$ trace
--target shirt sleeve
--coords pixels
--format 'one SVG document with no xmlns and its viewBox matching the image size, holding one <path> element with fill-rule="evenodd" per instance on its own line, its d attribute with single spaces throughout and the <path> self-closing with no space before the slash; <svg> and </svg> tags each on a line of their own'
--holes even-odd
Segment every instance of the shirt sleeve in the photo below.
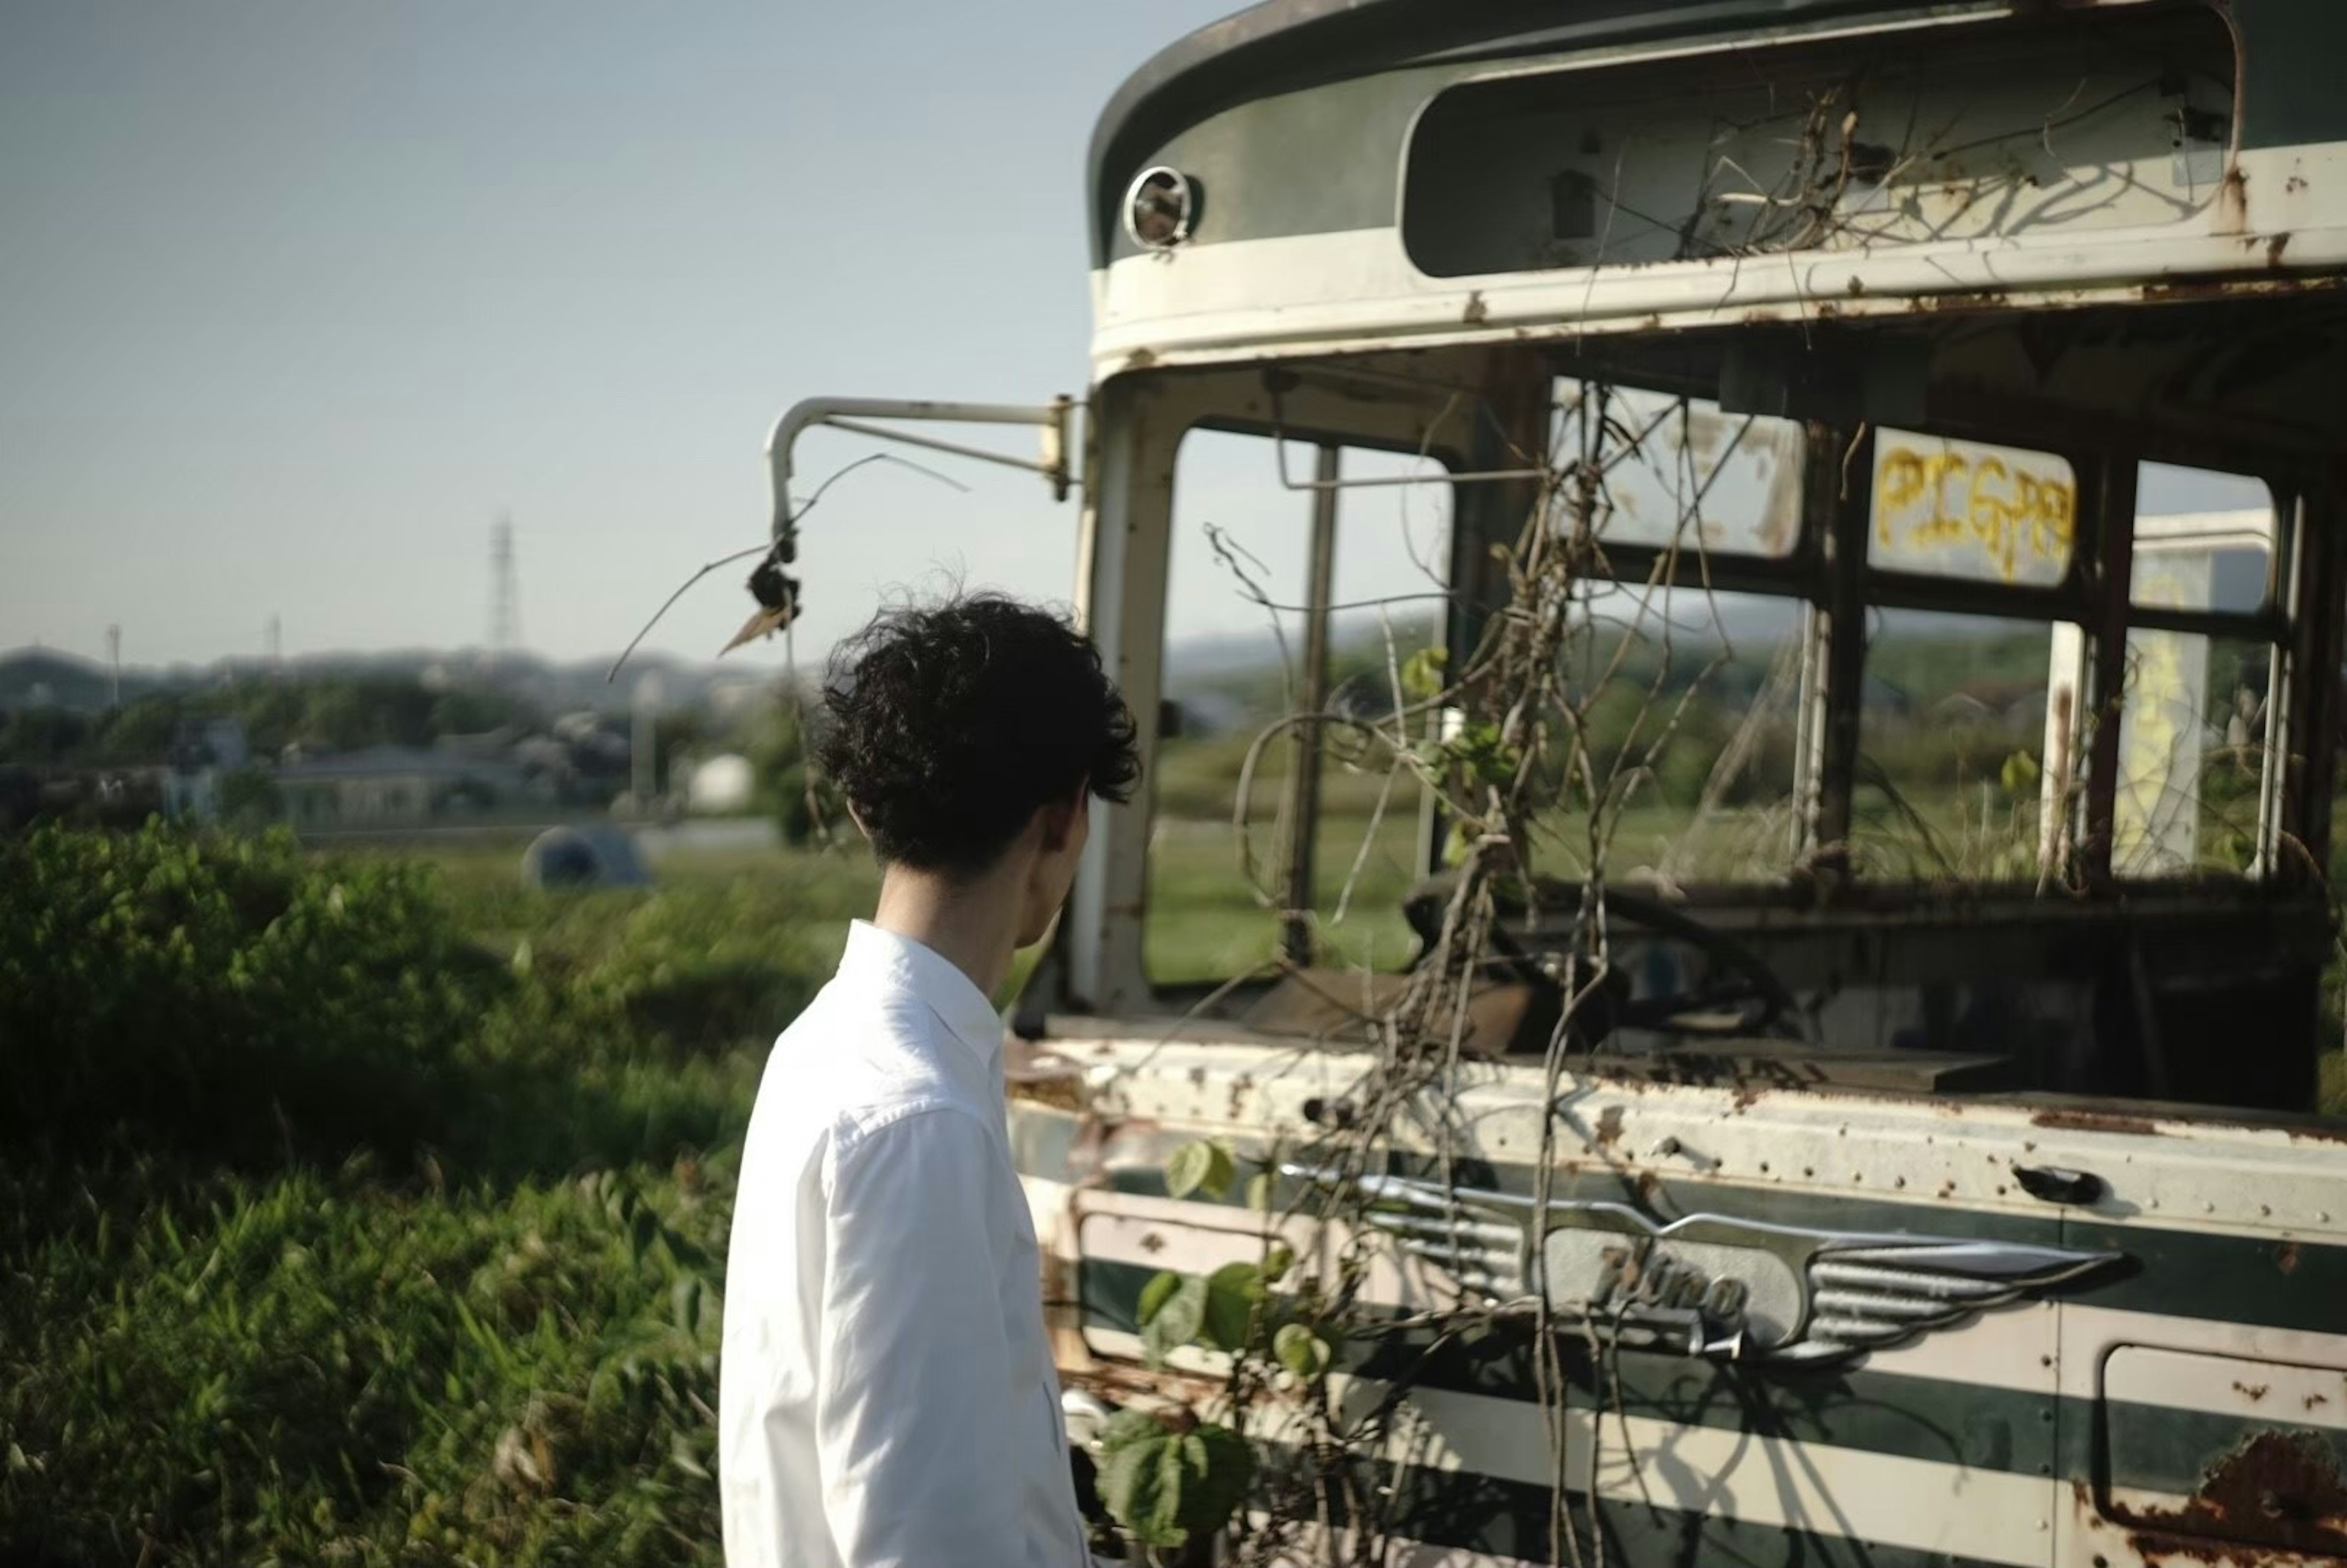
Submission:
<svg viewBox="0 0 2347 1568">
<path fill-rule="evenodd" d="M 1020 1563 L 1028 1557 L 1020 1525 L 1010 1357 L 997 1258 L 988 1233 L 985 1197 L 999 1176 L 995 1151 L 979 1123 L 965 1113 L 943 1109 L 913 1113 L 872 1132 L 841 1157 L 834 1174 L 821 1324 L 824 1362 L 815 1417 L 825 1509 L 835 1544 L 847 1568 L 938 1568 Z"/>
</svg>

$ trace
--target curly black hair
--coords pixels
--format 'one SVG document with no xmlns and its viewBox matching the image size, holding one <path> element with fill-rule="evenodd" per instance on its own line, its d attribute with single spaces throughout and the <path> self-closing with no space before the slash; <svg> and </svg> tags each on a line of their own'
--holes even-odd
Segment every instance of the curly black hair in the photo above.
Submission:
<svg viewBox="0 0 2347 1568">
<path fill-rule="evenodd" d="M 1081 786 L 1112 803 L 1127 801 L 1140 775 L 1134 721 L 1090 641 L 1060 615 L 996 594 L 975 594 L 887 610 L 834 652 L 823 692 L 829 722 L 817 748 L 816 763 L 849 800 L 883 863 L 948 873 L 975 873 L 992 864 L 1046 803 L 1067 799 Z"/>
</svg>

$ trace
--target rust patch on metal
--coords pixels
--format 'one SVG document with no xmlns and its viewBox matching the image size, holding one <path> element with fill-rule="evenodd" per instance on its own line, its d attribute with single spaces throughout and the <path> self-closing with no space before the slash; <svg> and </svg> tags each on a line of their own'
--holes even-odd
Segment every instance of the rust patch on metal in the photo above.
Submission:
<svg viewBox="0 0 2347 1568">
<path fill-rule="evenodd" d="M 2195 1494 L 2179 1509 L 2145 1510 L 2128 1518 L 2151 1529 L 2130 1539 L 2143 1555 L 2187 1555 L 2206 1563 L 2268 1561 L 2274 1549 L 2323 1556 L 2347 1556 L 2347 1485 L 2327 1444 L 2311 1433 L 2260 1432 L 2209 1469 Z"/>
<path fill-rule="evenodd" d="M 1153 351 L 1145 347 L 1133 349 L 1125 359 L 1122 368 L 1127 371 L 1136 371 L 1149 368 L 1156 364 L 1158 355 Z"/>
<path fill-rule="evenodd" d="M 1071 1260 L 1051 1250 L 1042 1250 L 1040 1270 L 1040 1286 L 1042 1303 L 1046 1310 L 1075 1306 L 1077 1299 Z"/>
<path fill-rule="evenodd" d="M 2280 265 L 2283 255 L 2292 237 L 2291 232 L 2283 231 L 2271 236 L 2267 242 L 2265 251 L 2267 264 L 2270 267 Z"/>
<path fill-rule="evenodd" d="M 1906 309 L 1914 313 L 1932 313 L 1998 308 L 2010 303 L 2009 292 L 2000 290 L 1980 290 L 1919 295 L 1910 299 Z"/>
<path fill-rule="evenodd" d="M 1251 1075 L 1240 1074 L 1231 1081 L 1227 1112 L 1229 1119 L 1235 1122 L 1241 1118 L 1245 1099 L 1254 1087 L 1254 1081 Z"/>
<path fill-rule="evenodd" d="M 1061 1379 L 1065 1386 L 1081 1389 L 1118 1407 L 1140 1398 L 1167 1401 L 1178 1408 L 1213 1401 L 1225 1390 L 1222 1378 L 1165 1368 L 1153 1368 L 1133 1364 L 1088 1361 L 1081 1369 L 1062 1368 Z"/>
<path fill-rule="evenodd" d="M 2310 1411 L 2329 1403 L 2328 1396 L 2319 1393 L 2309 1393 L 2302 1400 L 2302 1409 Z"/>
<path fill-rule="evenodd" d="M 2280 1272 L 2287 1276 L 2295 1272 L 2300 1261 L 2300 1249 L 2296 1242 L 2285 1241 L 2278 1245 L 2276 1251 L 2276 1264 Z"/>
<path fill-rule="evenodd" d="M 2045 1110 L 2033 1115 L 2030 1122 L 2035 1126 L 2072 1131 L 2103 1132 L 2132 1135 L 2159 1136 L 2157 1126 L 2147 1118 L 2076 1110 Z"/>
<path fill-rule="evenodd" d="M 2231 1385 L 2234 1391 L 2242 1395 L 2252 1403 L 2260 1402 L 2270 1391 L 2270 1384 L 2248 1385 L 2237 1380 Z"/>
<path fill-rule="evenodd" d="M 1755 1087 L 1747 1086 L 1738 1088 L 1730 1095 L 1731 1114 L 1741 1114 L 1749 1109 L 1761 1096 L 1762 1091 Z"/>
<path fill-rule="evenodd" d="M 1462 315 L 1462 322 L 1468 325 L 1482 325 L 1489 320 L 1488 305 L 1480 291 L 1471 291 Z"/>
<path fill-rule="evenodd" d="M 1608 1108 L 1601 1113 L 1596 1123 L 1594 1141 L 1594 1147 L 1600 1150 L 1609 1149 L 1618 1143 L 1624 1132 L 1624 1115 L 1621 1107 L 1615 1106 Z"/>
<path fill-rule="evenodd" d="M 1643 1204 L 1650 1207 L 1661 1184 L 1660 1173 L 1651 1171 L 1644 1171 L 1637 1175 L 1635 1184 L 1637 1199 Z"/>
<path fill-rule="evenodd" d="M 2248 229 L 2248 179 L 2245 171 L 2236 160 L 2225 176 L 2219 193 L 2219 232 L 2237 232 Z"/>
<path fill-rule="evenodd" d="M 1023 1102 L 1071 1112 L 1080 1112 L 1085 1108 L 1082 1080 L 1072 1072 L 1010 1080 L 1006 1086 L 1007 1098 Z"/>
<path fill-rule="evenodd" d="M 2144 285 L 2136 292 L 2145 302 L 2177 302 L 2332 291 L 2342 286 L 2340 279 L 2329 276 L 2293 274 L 2282 277 L 2249 277 L 2170 280 Z"/>
</svg>

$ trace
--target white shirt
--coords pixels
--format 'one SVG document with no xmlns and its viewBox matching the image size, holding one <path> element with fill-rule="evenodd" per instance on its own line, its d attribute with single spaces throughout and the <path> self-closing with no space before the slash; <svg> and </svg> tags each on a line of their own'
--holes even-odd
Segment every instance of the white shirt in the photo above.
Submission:
<svg viewBox="0 0 2347 1568">
<path fill-rule="evenodd" d="M 1008 1148 L 999 1016 L 967 975 L 930 948 L 856 921 L 837 974 L 774 1045 L 747 1133 L 730 1246 L 721 1371 L 720 1460 L 725 1556 L 729 1568 L 1081 1568 L 1091 1562 L 1074 1498 L 1056 1377 L 1041 1318 L 1038 1245 Z"/>
</svg>

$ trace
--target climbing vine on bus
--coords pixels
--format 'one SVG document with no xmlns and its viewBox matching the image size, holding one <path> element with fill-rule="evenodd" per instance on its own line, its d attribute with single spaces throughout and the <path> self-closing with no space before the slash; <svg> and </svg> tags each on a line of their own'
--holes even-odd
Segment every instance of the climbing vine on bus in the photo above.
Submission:
<svg viewBox="0 0 2347 1568">
<path fill-rule="evenodd" d="M 1584 1014 L 1615 980 L 1607 922 L 1608 846 L 1709 673 L 1727 657 L 1724 637 L 1678 648 L 1657 582 L 1624 614 L 1654 618 L 1661 665 L 1632 674 L 1598 643 L 1592 592 L 1612 582 L 1603 543 L 1616 470 L 1634 460 L 1656 467 L 1682 509 L 1677 550 L 1701 551 L 1696 508 L 1706 486 L 1685 403 L 1635 429 L 1605 385 L 1590 382 L 1555 410 L 1553 450 L 1514 456 L 1546 469 L 1515 543 L 1498 552 L 1506 591 L 1470 654 L 1388 645 L 1391 711 L 1374 722 L 1352 713 L 1290 714 L 1260 733 L 1242 772 L 1237 825 L 1247 873 L 1277 861 L 1251 844 L 1248 783 L 1260 754 L 1301 726 L 1348 735 L 1348 756 L 1430 791 L 1452 829 L 1442 903 L 1428 948 L 1368 1023 L 1370 1066 L 1289 1148 L 1269 1152 L 1194 1142 L 1174 1152 L 1163 1173 L 1170 1196 L 1225 1203 L 1251 1164 L 1245 1201 L 1260 1222 L 1257 1257 L 1201 1276 L 1163 1272 L 1147 1283 L 1137 1317 L 1149 1358 L 1220 1375 L 1218 1395 L 1200 1407 L 1120 1416 L 1114 1442 L 1102 1441 L 1104 1501 L 1136 1540 L 1158 1549 L 1224 1530 L 1233 1563 L 1378 1564 L 1421 1454 L 1407 1398 L 1415 1371 L 1448 1346 L 1501 1336 L 1531 1362 L 1551 1454 L 1551 1538 L 1566 1563 L 1605 1560 L 1605 1522 L 1595 1499 L 1567 1485 L 1567 1405 L 1610 1388 L 1588 1304 L 1551 1300 L 1535 1287 L 1507 1300 L 1455 1279 L 1442 1302 L 1402 1313 L 1368 1298 L 1365 1286 L 1391 1239 L 1376 1225 L 1380 1177 L 1401 1169 L 1455 1188 L 1466 1138 L 1460 1106 L 1482 1069 L 1466 1050 L 1470 993 L 1489 975 L 1496 936 L 1531 929 L 1544 895 L 1543 860 L 1567 866 L 1564 940 L 1548 935 L 1527 959 L 1561 1000 L 1542 1061 L 1553 1105 L 1570 1058 L 1594 1036 Z M 1534 1204 L 1544 1209 L 1560 1153 L 1559 1117 L 1550 1117 L 1537 1150 Z M 1575 1466 L 1594 1460 L 1581 1446 L 1604 1421 L 1576 1424 Z M 1373 1378 L 1344 1374 L 1383 1358 Z"/>
</svg>

